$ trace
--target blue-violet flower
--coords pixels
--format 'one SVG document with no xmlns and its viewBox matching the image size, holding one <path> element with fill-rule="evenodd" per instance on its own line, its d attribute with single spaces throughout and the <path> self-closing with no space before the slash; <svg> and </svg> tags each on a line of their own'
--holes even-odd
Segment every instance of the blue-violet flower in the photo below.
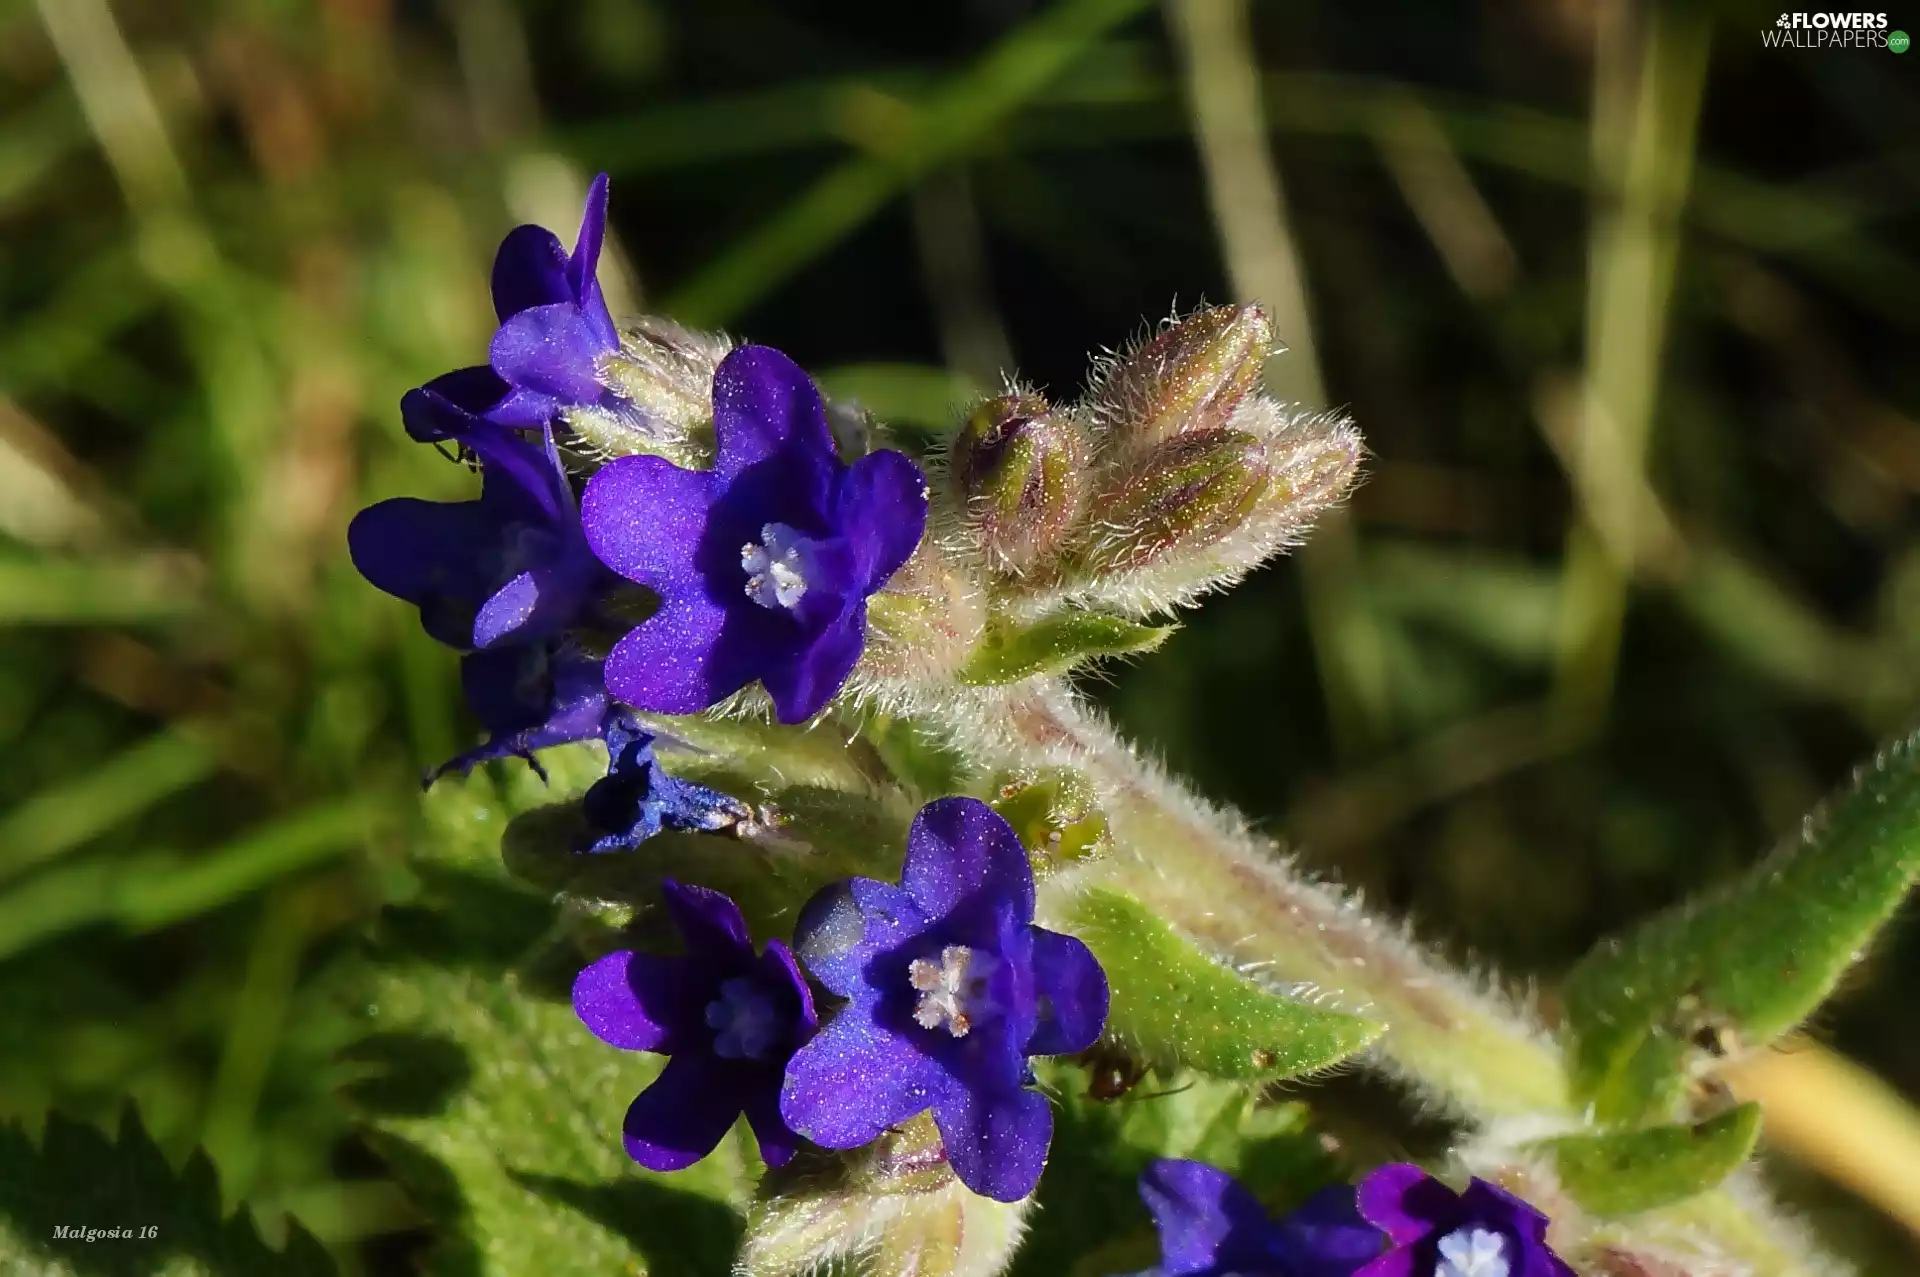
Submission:
<svg viewBox="0 0 1920 1277">
<path fill-rule="evenodd" d="M 440 767 L 464 771 L 480 761 L 513 755 L 531 758 L 534 750 L 601 734 L 607 707 L 601 662 L 582 653 L 566 632 L 589 617 L 606 590 L 622 583 L 595 559 L 582 533 L 571 484 L 549 437 L 540 447 L 443 399 L 413 403 L 435 432 L 478 459 L 483 475 L 480 499 L 452 504 L 397 497 L 360 511 L 348 529 L 349 550 L 356 567 L 375 587 L 418 606 L 426 632 L 443 643 L 468 652 L 461 665 L 465 697 L 488 732 L 488 742 Z"/>
<path fill-rule="evenodd" d="M 749 806 L 724 793 L 674 777 L 659 766 L 653 755 L 654 736 L 644 730 L 630 714 L 617 710 L 610 714 L 604 734 L 609 756 L 609 773 L 587 790 L 582 803 L 589 822 L 603 834 L 587 850 L 597 853 L 636 848 L 662 829 L 715 831 L 735 826 L 753 817 Z"/>
<path fill-rule="evenodd" d="M 929 1108 L 958 1179 L 974 1192 L 1003 1201 L 1017 1201 L 1033 1191 L 1043 1169 L 1053 1128 L 1046 1098 L 1030 1089 L 1029 1055 L 1076 1053 L 1094 1044 L 1105 1022 L 1109 992 L 1104 972 L 1080 940 L 1034 926 L 1034 882 L 1026 852 L 1007 821 L 975 798 L 942 798 L 922 808 L 912 825 L 899 887 L 862 877 L 828 889 L 811 901 L 801 916 L 795 944 L 815 978 L 850 1003 L 790 1061 L 780 1111 L 795 1130 L 826 1148 L 854 1148 Z"/>
<path fill-rule="evenodd" d="M 1272 1220 L 1249 1191 L 1223 1171 L 1200 1162 L 1160 1158 L 1140 1176 L 1140 1193 L 1159 1231 L 1162 1253 L 1161 1265 L 1140 1277 L 1349 1277 L 1383 1252 L 1386 1238 L 1359 1215 L 1354 1188 L 1343 1185 L 1325 1188 L 1281 1220 Z"/>
<path fill-rule="evenodd" d="M 619 351 L 619 336 L 596 279 L 605 228 L 608 196 L 607 175 L 600 174 L 589 191 L 576 246 L 569 256 L 551 231 L 531 224 L 517 227 L 501 242 L 492 271 L 492 295 L 500 325 L 490 345 L 489 364 L 457 370 L 439 377 L 411 395 L 402 410 L 410 433 L 425 442 L 437 438 L 433 417 L 417 409 L 436 399 L 505 426 L 536 429 L 548 425 L 569 407 L 620 407 L 619 396 L 604 383 L 604 362 Z"/>
<path fill-rule="evenodd" d="M 901 452 L 877 451 L 845 467 L 836 454 L 819 393 L 804 372 L 777 350 L 746 345 L 729 353 L 716 372 L 712 393 L 717 459 L 711 471 L 686 470 L 652 454 L 617 458 L 592 477 L 582 501 L 588 542 L 609 567 L 661 595 L 660 612 L 627 633 L 607 660 L 607 686 L 618 699 L 644 711 L 696 713 L 758 679 L 764 684 L 783 723 L 803 722 L 819 711 L 840 689 L 863 651 L 867 601 L 913 553 L 924 531 L 928 493 L 921 470 Z"/>
<path fill-rule="evenodd" d="M 744 1111 L 768 1166 L 784 1165 L 798 1146 L 795 1135 L 781 1115 L 778 1103 L 783 1070 L 794 1050 L 818 1025 L 810 991 L 788 947 L 775 939 L 756 957 L 742 914 L 732 900 L 719 892 L 669 881 L 663 885 L 665 903 L 686 944 L 686 955 L 671 957 L 618 950 L 586 967 L 574 981 L 573 1002 L 577 1015 L 596 1036 L 616 1047 L 659 1053 L 670 1057 L 658 1078 L 635 1099 L 624 1118 L 626 1152 L 641 1165 L 660 1172 L 686 1168 L 710 1153 Z"/>
<path fill-rule="evenodd" d="M 1385 1165 L 1367 1176 L 1357 1188 L 1361 1215 L 1387 1233 L 1393 1248 L 1360 1270 L 1356 1277 L 1575 1277 L 1574 1271 L 1546 1245 L 1547 1217 L 1529 1204 L 1486 1181 L 1474 1177 L 1465 1191 L 1458 1193 L 1410 1163 Z"/>
</svg>

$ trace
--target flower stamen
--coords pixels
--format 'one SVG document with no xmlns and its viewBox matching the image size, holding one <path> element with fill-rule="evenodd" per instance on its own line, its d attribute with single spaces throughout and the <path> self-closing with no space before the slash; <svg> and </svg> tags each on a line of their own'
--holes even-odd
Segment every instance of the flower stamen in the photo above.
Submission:
<svg viewBox="0 0 1920 1277">
<path fill-rule="evenodd" d="M 1499 1233 L 1477 1227 L 1459 1229 L 1442 1238 L 1437 1245 L 1442 1261 L 1435 1267 L 1434 1277 L 1509 1277 L 1510 1267 L 1505 1254 L 1505 1240 Z"/>
<path fill-rule="evenodd" d="M 779 1039 L 782 1027 L 779 1014 L 766 994 L 750 979 L 742 977 L 727 980 L 720 985 L 720 997 L 706 1006 L 704 1014 L 705 1022 L 716 1031 L 713 1047 L 714 1054 L 727 1059 L 764 1059 Z"/>
<path fill-rule="evenodd" d="M 749 542 L 741 549 L 741 564 L 748 577 L 745 589 L 748 597 L 763 607 L 793 610 L 807 593 L 814 565 L 810 541 L 789 525 L 768 522 L 762 529 L 760 543 Z"/>
<path fill-rule="evenodd" d="M 914 959 L 909 968 L 910 983 L 921 994 L 914 1013 L 915 1022 L 927 1030 L 944 1028 L 955 1038 L 966 1037 L 986 1008 L 985 990 L 988 976 L 998 962 L 989 954 L 977 954 L 965 945 L 948 945 L 942 950 L 938 964 L 927 958 Z"/>
</svg>

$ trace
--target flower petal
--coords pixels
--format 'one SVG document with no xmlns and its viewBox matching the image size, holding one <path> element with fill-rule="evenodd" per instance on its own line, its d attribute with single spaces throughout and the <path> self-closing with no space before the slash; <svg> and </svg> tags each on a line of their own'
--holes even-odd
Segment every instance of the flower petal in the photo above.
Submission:
<svg viewBox="0 0 1920 1277">
<path fill-rule="evenodd" d="M 1353 1277 L 1431 1277 L 1432 1263 L 1431 1258 L 1424 1262 L 1413 1246 L 1405 1246 L 1388 1251 L 1355 1270 Z"/>
<path fill-rule="evenodd" d="M 666 879 L 661 886 L 666 906 L 690 953 L 706 959 L 731 964 L 752 961 L 753 953 L 748 929 L 740 910 L 732 899 L 719 891 Z"/>
<path fill-rule="evenodd" d="M 1028 1055 L 1074 1054 L 1092 1047 L 1103 1029 L 1109 1006 L 1109 984 L 1101 967 L 1088 948 L 1079 939 L 1034 926 L 1031 931 L 1033 940 L 1032 967 L 1040 1011 L 1039 1024 L 1024 1049 Z"/>
<path fill-rule="evenodd" d="M 641 1165 L 658 1172 L 684 1169 L 711 1153 L 741 1113 L 741 1097 L 731 1084 L 737 1080 L 732 1069 L 714 1068 L 714 1057 L 704 1052 L 674 1055 L 653 1084 L 640 1094 L 629 1108 L 624 1125 L 625 1146 L 630 1157 Z"/>
<path fill-rule="evenodd" d="M 793 1130 L 825 1148 L 857 1148 L 930 1106 L 939 1080 L 935 1067 L 907 1040 L 877 1025 L 867 1010 L 857 1004 L 843 1010 L 789 1060 L 780 1099 L 781 1116 Z"/>
<path fill-rule="evenodd" d="M 1201 1162 L 1179 1159 L 1157 1159 L 1140 1176 L 1139 1191 L 1159 1234 L 1162 1255 L 1161 1272 L 1171 1275 L 1206 1272 L 1231 1266 L 1241 1257 L 1273 1258 L 1259 1247 L 1273 1225 L 1250 1192 L 1225 1172 Z"/>
<path fill-rule="evenodd" d="M 492 271 L 491 288 L 497 316 L 503 324 L 519 313 L 540 306 L 576 300 L 569 279 L 569 260 L 557 236 L 545 228 L 537 225 L 521 225 L 509 232 L 498 249 Z"/>
<path fill-rule="evenodd" d="M 1387 1239 L 1359 1215 L 1355 1188 L 1342 1183 L 1319 1191 L 1278 1223 L 1282 1252 L 1290 1259 L 1284 1270 L 1299 1277 L 1351 1277 L 1355 1270 L 1379 1257 Z"/>
<path fill-rule="evenodd" d="M 540 661 L 546 647 L 517 645 L 473 653 L 463 658 L 461 673 L 466 698 L 491 734 L 487 742 L 444 763 L 428 775 L 429 782 L 451 771 L 464 775 L 480 763 L 512 756 L 532 761 L 534 752 L 560 744 L 601 736 L 608 704 L 601 678 L 601 663 L 579 655 L 565 654 L 545 660 L 546 670 L 539 678 L 525 672 L 528 661 Z"/>
<path fill-rule="evenodd" d="M 762 680 L 775 705 L 777 720 L 784 724 L 803 724 L 826 706 L 844 685 L 864 649 L 865 609 L 863 602 L 846 609 L 837 620 L 810 642 L 762 671 Z"/>
<path fill-rule="evenodd" d="M 616 698 L 643 711 L 674 714 L 695 713 L 712 706 L 751 682 L 758 672 L 752 663 L 720 645 L 728 614 L 702 599 L 683 598 L 668 600 L 659 612 L 621 638 L 607 660 L 607 683 Z"/>
<path fill-rule="evenodd" d="M 647 455 L 616 459 L 601 468 L 588 483 L 582 501 L 582 522 L 592 551 L 611 569 L 668 597 L 704 593 L 704 581 L 696 566 L 696 552 L 706 532 L 712 501 L 709 473 L 681 469 L 662 457 Z"/>
<path fill-rule="evenodd" d="M 762 1159 L 769 1168 L 777 1168 L 789 1161 L 798 1148 L 800 1138 L 780 1115 L 780 1091 L 770 1076 L 768 1086 L 751 1094 L 745 1104 L 745 1112 L 756 1139 Z"/>
<path fill-rule="evenodd" d="M 767 983 L 784 983 L 791 991 L 798 1008 L 795 1029 L 795 1045 L 802 1044 L 818 1029 L 819 1019 L 810 987 L 793 952 L 784 942 L 775 939 L 769 941 L 764 952 L 758 960 L 758 974 Z"/>
<path fill-rule="evenodd" d="M 876 592 L 907 560 L 922 540 L 928 509 L 928 484 L 919 466 L 901 452 L 882 449 L 856 461 L 842 478 L 836 500 L 835 521 L 853 548 L 864 593 Z"/>
<path fill-rule="evenodd" d="M 907 894 L 894 885 L 867 878 L 857 878 L 823 887 L 803 908 L 796 923 L 794 948 L 810 973 L 831 992 L 851 999 L 866 989 L 864 970 L 874 954 L 894 951 L 927 926 L 927 920 Z"/>
<path fill-rule="evenodd" d="M 502 425 L 473 415 L 430 386 L 409 391 L 401 400 L 402 419 L 410 436 L 421 442 L 453 441 L 479 455 L 490 476 L 497 473 L 509 479 L 550 519 L 558 522 L 566 511 L 555 489 L 560 480 L 546 456 Z"/>
<path fill-rule="evenodd" d="M 934 1121 L 941 1134 L 950 1165 L 961 1182 L 973 1192 L 1003 1202 L 1018 1201 L 1033 1192 L 1044 1168 L 1053 1127 L 1051 1110 L 1042 1094 L 1022 1088 L 1009 1091 L 981 1091 L 955 1086 L 934 1105 Z"/>
<path fill-rule="evenodd" d="M 489 360 L 495 371 L 511 385 L 550 395 L 564 403 L 591 404 L 599 401 L 604 391 L 598 372 L 599 359 L 610 349 L 603 336 L 576 305 L 570 301 L 528 308 L 503 323 L 490 345 Z"/>
<path fill-rule="evenodd" d="M 567 265 L 566 274 L 572 296 L 603 349 L 610 349 L 618 345 L 618 336 L 597 281 L 598 262 L 601 255 L 608 207 L 608 175 L 603 172 L 594 179 L 586 198 L 582 220 L 574 251 Z"/>
<path fill-rule="evenodd" d="M 1459 1212 L 1461 1216 L 1515 1233 L 1522 1241 L 1541 1242 L 1544 1238 L 1549 1221 L 1547 1216 L 1531 1204 L 1491 1182 L 1475 1177 L 1459 1198 Z"/>
<path fill-rule="evenodd" d="M 480 575 L 480 555 L 497 528 L 480 502 L 441 503 L 395 497 L 358 512 L 348 528 L 348 548 L 355 567 L 374 587 L 422 608 L 422 621 L 433 638 L 458 648 L 472 645 L 472 613 L 487 589 Z"/>
<path fill-rule="evenodd" d="M 1438 1228 L 1447 1227 L 1460 1216 L 1460 1199 L 1452 1190 L 1410 1162 L 1384 1165 L 1368 1175 L 1358 1186 L 1358 1206 L 1365 1219 L 1385 1231 L 1397 1246 L 1419 1239 Z"/>
<path fill-rule="evenodd" d="M 462 411 L 475 416 L 486 416 L 511 391 L 511 387 L 487 364 L 454 370 L 429 380 L 421 389 L 438 396 Z M 410 434 L 418 427 L 427 427 L 427 421 L 406 422 Z M 416 435 L 417 441 L 431 442 Z"/>
<path fill-rule="evenodd" d="M 838 461 L 820 395 L 809 377 L 787 356 L 772 348 L 748 345 L 733 349 L 717 368 L 712 392 L 717 451 L 715 471 L 728 486 L 748 470 L 756 471 L 755 479 L 769 487 L 781 488 L 790 500 L 824 516 Z"/>
<path fill-rule="evenodd" d="M 910 829 L 901 885 L 929 917 L 942 917 L 978 895 L 1009 903 L 1016 922 L 1031 923 L 1034 907 L 1034 882 L 1026 851 L 1008 822 L 979 799 L 952 796 L 929 803 L 918 812 Z"/>
<path fill-rule="evenodd" d="M 684 959 L 618 950 L 585 967 L 576 978 L 572 990 L 573 1006 L 579 1018 L 598 1039 L 623 1049 L 671 1053 L 686 1048 L 704 1021 L 703 1014 L 712 992 L 696 967 Z"/>
</svg>

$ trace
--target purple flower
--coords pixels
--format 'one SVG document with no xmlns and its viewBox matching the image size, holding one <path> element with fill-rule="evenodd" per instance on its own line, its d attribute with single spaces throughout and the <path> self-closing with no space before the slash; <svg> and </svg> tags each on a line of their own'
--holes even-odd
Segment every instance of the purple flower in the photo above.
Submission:
<svg viewBox="0 0 1920 1277">
<path fill-rule="evenodd" d="M 1459 1194 L 1411 1163 L 1385 1165 L 1364 1178 L 1357 1191 L 1361 1215 L 1388 1233 L 1393 1248 L 1358 1271 L 1357 1277 L 1575 1277 L 1574 1271 L 1545 1244 L 1547 1218 L 1528 1203 L 1477 1177 Z"/>
<path fill-rule="evenodd" d="M 1271 1220 L 1250 1192 L 1226 1173 L 1202 1162 L 1161 1158 L 1150 1165 L 1140 1178 L 1140 1192 L 1160 1233 L 1162 1264 L 1141 1277 L 1348 1277 L 1381 1254 L 1385 1238 L 1357 1212 L 1355 1189 L 1343 1185 L 1324 1189 L 1278 1222 Z"/>
<path fill-rule="evenodd" d="M 787 947 L 775 939 L 756 957 L 741 912 L 730 898 L 713 890 L 666 881 L 663 888 L 666 905 L 687 946 L 686 956 L 668 957 L 625 951 L 614 952 L 585 968 L 574 982 L 573 1003 L 578 1016 L 597 1037 L 619 1048 L 659 1053 L 670 1057 L 658 1078 L 635 1099 L 624 1118 L 624 1142 L 630 1157 L 656 1172 L 683 1169 L 710 1153 L 744 1111 L 768 1166 L 781 1166 L 792 1156 L 798 1141 L 778 1109 L 782 1072 L 793 1051 L 818 1025 L 809 988 Z"/>
<path fill-rule="evenodd" d="M 492 273 L 492 294 L 500 325 L 489 350 L 489 365 L 461 369 L 437 378 L 409 396 L 436 399 L 504 426 L 536 429 L 547 425 L 566 408 L 578 406 L 621 407 L 620 398 L 603 383 L 603 365 L 619 348 L 619 336 L 595 277 L 606 224 L 608 180 L 602 173 L 589 190 L 576 247 L 569 257 L 551 231 L 528 224 L 516 228 L 500 243 Z M 407 427 L 417 440 L 439 439 L 433 419 L 419 412 L 406 413 Z"/>
<path fill-rule="evenodd" d="M 653 755 L 654 735 L 643 730 L 631 715 L 616 710 L 610 717 L 604 734 L 609 754 L 609 773 L 587 790 L 582 803 L 589 821 L 604 833 L 588 850 L 597 853 L 636 848 L 662 829 L 712 831 L 728 828 L 751 818 L 753 812 L 741 801 L 709 788 L 675 778 L 660 768 Z"/>
<path fill-rule="evenodd" d="M 802 913 L 796 943 L 815 978 L 850 1003 L 789 1064 L 780 1112 L 795 1130 L 827 1148 L 854 1148 L 929 1108 L 956 1176 L 974 1192 L 1006 1202 L 1021 1199 L 1035 1189 L 1053 1131 L 1051 1112 L 1044 1097 L 1029 1088 L 1028 1055 L 1076 1053 L 1092 1045 L 1101 1032 L 1108 1006 L 1107 978 L 1079 940 L 1034 926 L 1034 883 L 1026 852 L 1011 827 L 986 804 L 971 798 L 945 798 L 923 807 L 911 828 L 900 887 L 861 877 L 821 893 Z"/>
<path fill-rule="evenodd" d="M 898 451 L 876 451 L 847 468 L 838 460 L 817 389 L 791 359 L 769 348 L 746 346 L 729 353 L 715 374 L 712 397 L 718 460 L 711 471 L 686 470 L 652 454 L 619 458 L 598 471 L 585 491 L 583 517 L 591 547 L 608 566 L 662 596 L 660 612 L 628 633 L 607 660 L 608 687 L 621 701 L 654 713 L 691 713 L 713 705 L 757 679 L 764 683 L 782 722 L 800 723 L 818 712 L 843 685 L 864 648 L 866 599 L 886 582 L 919 545 L 926 519 L 926 484 L 918 466 Z"/>
<path fill-rule="evenodd" d="M 604 590 L 621 583 L 595 559 L 582 534 L 571 485 L 549 438 L 542 448 L 440 399 L 411 404 L 436 433 L 478 459 L 482 472 L 482 493 L 476 501 L 444 503 L 397 497 L 360 511 L 348 529 L 349 550 L 357 568 L 375 587 L 418 606 L 427 633 L 445 644 L 469 652 L 461 664 L 465 697 L 488 732 L 488 743 L 438 768 L 465 771 L 481 761 L 517 754 L 530 760 L 535 749 L 601 734 L 607 705 L 601 663 L 577 651 L 566 632 L 590 616 Z"/>
</svg>

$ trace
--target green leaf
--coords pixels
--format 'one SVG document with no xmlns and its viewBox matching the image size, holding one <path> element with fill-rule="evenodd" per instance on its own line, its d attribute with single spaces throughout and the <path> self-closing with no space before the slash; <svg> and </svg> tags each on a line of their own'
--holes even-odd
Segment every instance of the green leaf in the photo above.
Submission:
<svg viewBox="0 0 1920 1277">
<path fill-rule="evenodd" d="M 978 685 L 1006 684 L 1042 674 L 1061 673 L 1088 659 L 1152 651 L 1178 628 L 1144 626 L 1111 614 L 1074 610 L 1049 617 L 1024 628 L 1003 622 L 991 624 L 960 675 L 961 681 Z"/>
<path fill-rule="evenodd" d="M 1555 1157 L 1563 1187 L 1586 1209 L 1600 1216 L 1625 1216 L 1666 1206 L 1714 1187 L 1746 1161 L 1758 1137 L 1762 1112 L 1756 1103 L 1744 1103 L 1696 1125 L 1666 1124 L 1636 1130 L 1563 1137 L 1542 1143 Z"/>
<path fill-rule="evenodd" d="M 1800 835 L 1717 895 L 1654 919 L 1629 937 L 1604 942 L 1577 965 L 1566 986 L 1571 1081 L 1577 1099 L 1593 1103 L 1599 1121 L 1624 1125 L 1671 1116 L 1683 1096 L 1688 1073 L 1732 1049 L 1760 1047 L 1796 1025 L 1821 1002 L 1899 905 L 1920 870 L 1920 737 L 1911 737 L 1881 753 L 1839 798 L 1807 821 Z"/>
<path fill-rule="evenodd" d="M 1282 1079 L 1326 1067 L 1357 1053 L 1385 1031 L 1380 1023 L 1278 996 L 1218 963 L 1128 895 L 1093 888 L 1075 900 L 1068 916 L 1073 932 L 1087 944 L 1105 969 L 1113 993 L 1107 1031 L 1159 1066 L 1183 1065 L 1220 1078 Z"/>
<path fill-rule="evenodd" d="M 274 1252 L 261 1239 L 248 1213 L 222 1216 L 214 1171 L 204 1155 L 197 1153 L 176 1174 L 129 1106 L 124 1110 L 117 1140 L 57 1115 L 50 1118 L 38 1148 L 19 1125 L 0 1126 L 0 1271 L 66 1277 L 82 1273 L 167 1273 L 171 1277 L 326 1277 L 337 1270 L 313 1236 L 295 1227 L 284 1252 Z M 127 1230 L 134 1235 L 85 1238 L 86 1229 Z M 60 1229 L 81 1230 L 82 1237 L 61 1236 Z"/>
</svg>

